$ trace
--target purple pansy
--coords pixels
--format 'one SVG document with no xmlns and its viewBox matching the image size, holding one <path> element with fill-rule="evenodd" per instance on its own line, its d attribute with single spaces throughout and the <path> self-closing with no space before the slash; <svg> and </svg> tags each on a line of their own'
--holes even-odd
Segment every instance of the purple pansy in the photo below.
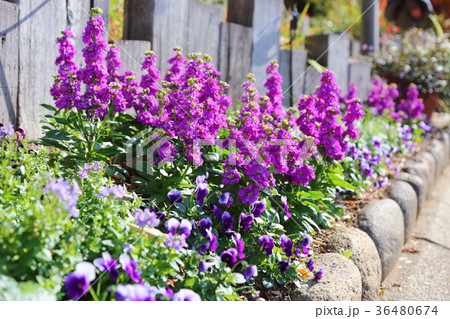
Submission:
<svg viewBox="0 0 450 319">
<path fill-rule="evenodd" d="M 254 219 L 252 214 L 248 215 L 241 213 L 240 216 L 240 224 L 241 228 L 245 231 L 247 231 L 251 229 L 251 227 L 253 220 Z"/>
<path fill-rule="evenodd" d="M 254 216 L 255 217 L 259 217 L 266 208 L 266 203 L 263 199 L 262 201 L 258 201 L 254 202 L 251 206 L 251 212 Z"/>
<path fill-rule="evenodd" d="M 245 279 L 248 280 L 253 277 L 256 277 L 258 275 L 257 266 L 255 265 L 253 265 L 248 267 L 241 273 L 243 274 Z"/>
<path fill-rule="evenodd" d="M 152 227 L 156 227 L 159 225 L 160 221 L 157 216 L 155 212 L 151 211 L 147 208 L 146 207 L 143 211 L 139 209 L 135 213 L 135 220 L 137 225 L 141 227 L 149 226 Z"/>
<path fill-rule="evenodd" d="M 201 301 L 201 297 L 196 293 L 193 291 L 189 289 L 181 289 L 176 293 L 174 294 L 171 300 L 174 301 Z"/>
<path fill-rule="evenodd" d="M 233 228 L 233 225 L 234 219 L 226 210 L 222 215 L 221 219 L 221 223 L 224 230 L 229 230 Z"/>
<path fill-rule="evenodd" d="M 307 265 L 308 269 L 311 271 L 315 270 L 314 269 L 314 259 L 312 257 L 308 260 Z"/>
<path fill-rule="evenodd" d="M 287 236 L 283 234 L 281 236 L 280 234 L 281 246 L 281 247 L 286 256 L 288 257 L 292 256 L 292 252 L 293 244 L 292 240 Z"/>
<path fill-rule="evenodd" d="M 76 266 L 75 271 L 69 274 L 66 278 L 64 284 L 66 290 L 66 294 L 68 298 L 73 299 L 78 299 L 85 294 L 89 287 L 91 282 L 95 279 L 96 274 L 95 273 L 95 266 L 90 263 L 86 262 L 81 262 Z"/>
<path fill-rule="evenodd" d="M 218 199 L 220 205 L 228 207 L 232 205 L 233 203 L 233 199 L 231 195 L 231 193 L 227 192 L 223 194 L 219 197 L 219 201 Z"/>
<path fill-rule="evenodd" d="M 126 193 L 124 189 L 121 185 L 112 185 L 114 186 L 109 186 L 103 187 L 100 193 L 99 194 L 95 194 L 96 197 L 106 197 L 111 195 L 115 198 L 120 199 L 126 196 Z"/>
<path fill-rule="evenodd" d="M 134 282 L 139 283 L 141 282 L 141 271 L 137 269 L 137 263 L 136 261 L 131 259 L 127 254 L 122 254 L 119 258 L 122 268 L 130 277 Z"/>
<path fill-rule="evenodd" d="M 233 266 L 237 261 L 237 255 L 238 253 L 236 249 L 232 248 L 226 250 L 220 254 L 221 261 L 226 263 L 229 268 L 233 267 Z"/>
<path fill-rule="evenodd" d="M 324 272 L 324 268 L 321 268 L 315 275 L 315 279 L 317 282 L 321 280 Z"/>
<path fill-rule="evenodd" d="M 201 261 L 198 267 L 198 271 L 201 273 L 202 272 L 207 272 L 213 265 L 214 267 L 214 264 L 216 263 L 212 262 Z"/>
<path fill-rule="evenodd" d="M 117 264 L 117 260 L 112 258 L 110 254 L 107 252 L 103 252 L 102 255 L 103 258 L 98 258 L 94 260 L 93 264 L 102 271 L 108 271 L 109 274 L 112 280 L 116 281 L 118 277 Z"/>
<path fill-rule="evenodd" d="M 181 192 L 175 189 L 168 192 L 167 196 L 169 199 L 171 204 L 178 202 L 182 202 L 183 200 L 183 198 Z"/>
<path fill-rule="evenodd" d="M 263 250 L 266 255 L 270 255 L 272 254 L 272 250 L 274 246 L 274 242 L 272 238 L 272 237 L 265 235 L 259 237 L 259 241 Z"/>
<path fill-rule="evenodd" d="M 290 265 L 290 262 L 289 261 L 281 260 L 278 264 L 280 272 L 280 273 L 284 273 Z"/>
</svg>

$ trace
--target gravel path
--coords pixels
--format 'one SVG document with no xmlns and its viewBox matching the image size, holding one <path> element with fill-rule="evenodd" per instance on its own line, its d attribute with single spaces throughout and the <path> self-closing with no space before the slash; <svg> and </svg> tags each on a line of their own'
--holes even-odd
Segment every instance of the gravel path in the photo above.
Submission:
<svg viewBox="0 0 450 319">
<path fill-rule="evenodd" d="M 385 288 L 384 293 L 380 296 L 380 300 L 397 301 L 413 301 L 417 300 L 450 301 L 450 183 L 450 166 L 447 166 L 424 205 L 417 221 L 411 238 L 405 245 L 401 256 L 394 269 L 382 284 Z"/>
</svg>

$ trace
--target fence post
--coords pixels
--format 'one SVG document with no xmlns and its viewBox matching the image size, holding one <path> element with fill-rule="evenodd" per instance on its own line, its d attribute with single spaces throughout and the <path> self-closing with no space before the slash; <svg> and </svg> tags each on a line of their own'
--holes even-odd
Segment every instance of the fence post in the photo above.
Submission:
<svg viewBox="0 0 450 319">
<path fill-rule="evenodd" d="M 362 0 L 362 14 L 363 12 L 361 27 L 362 25 L 361 36 L 361 43 L 367 45 L 367 49 L 364 47 L 363 53 L 368 54 L 373 54 L 374 52 L 378 52 L 379 46 L 379 4 L 377 0 Z"/>
<path fill-rule="evenodd" d="M 16 125 L 16 113 L 18 93 L 18 72 L 19 68 L 18 61 L 19 56 L 18 33 L 19 10 L 17 4 L 9 3 L 4 1 L 0 1 L 0 10 L 1 14 L 0 21 L 0 123 L 5 125 L 10 124 Z"/>
</svg>

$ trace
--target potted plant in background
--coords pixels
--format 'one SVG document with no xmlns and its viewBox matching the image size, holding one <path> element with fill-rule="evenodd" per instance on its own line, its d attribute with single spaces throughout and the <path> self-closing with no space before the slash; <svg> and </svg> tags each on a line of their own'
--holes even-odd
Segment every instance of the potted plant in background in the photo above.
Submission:
<svg viewBox="0 0 450 319">
<path fill-rule="evenodd" d="M 440 94 L 443 99 L 448 98 L 450 93 L 448 87 L 450 80 L 450 43 L 447 36 L 438 27 L 438 31 L 428 30 L 412 29 L 401 35 L 399 34 L 393 35 L 389 40 L 379 56 L 375 58 L 373 66 L 374 72 L 384 78 L 390 83 L 397 83 L 401 97 L 405 93 L 410 83 L 414 83 L 418 88 L 425 105 L 424 112 L 429 119 L 436 108 Z"/>
</svg>

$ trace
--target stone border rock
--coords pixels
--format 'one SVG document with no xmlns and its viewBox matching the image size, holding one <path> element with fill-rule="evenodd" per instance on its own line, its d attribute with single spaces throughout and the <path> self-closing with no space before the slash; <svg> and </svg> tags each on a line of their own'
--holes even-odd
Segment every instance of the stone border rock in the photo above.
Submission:
<svg viewBox="0 0 450 319">
<path fill-rule="evenodd" d="M 399 257 L 404 243 L 410 238 L 416 219 L 425 200 L 431 193 L 433 186 L 449 163 L 450 157 L 450 128 L 440 131 L 441 136 L 431 141 L 426 150 L 418 153 L 406 161 L 402 172 L 396 175 L 393 182 L 388 186 L 387 193 L 388 198 L 375 201 L 366 205 L 359 214 L 358 225 L 360 229 L 340 227 L 336 229 L 334 234 L 328 238 L 328 245 L 334 253 L 317 255 L 316 269 L 324 268 L 325 272 L 322 281 L 318 282 L 311 278 L 292 291 L 291 300 L 320 300 L 325 301 L 356 300 L 376 300 L 379 287 L 394 267 Z M 349 259 L 335 253 L 351 249 L 352 253 Z"/>
</svg>

